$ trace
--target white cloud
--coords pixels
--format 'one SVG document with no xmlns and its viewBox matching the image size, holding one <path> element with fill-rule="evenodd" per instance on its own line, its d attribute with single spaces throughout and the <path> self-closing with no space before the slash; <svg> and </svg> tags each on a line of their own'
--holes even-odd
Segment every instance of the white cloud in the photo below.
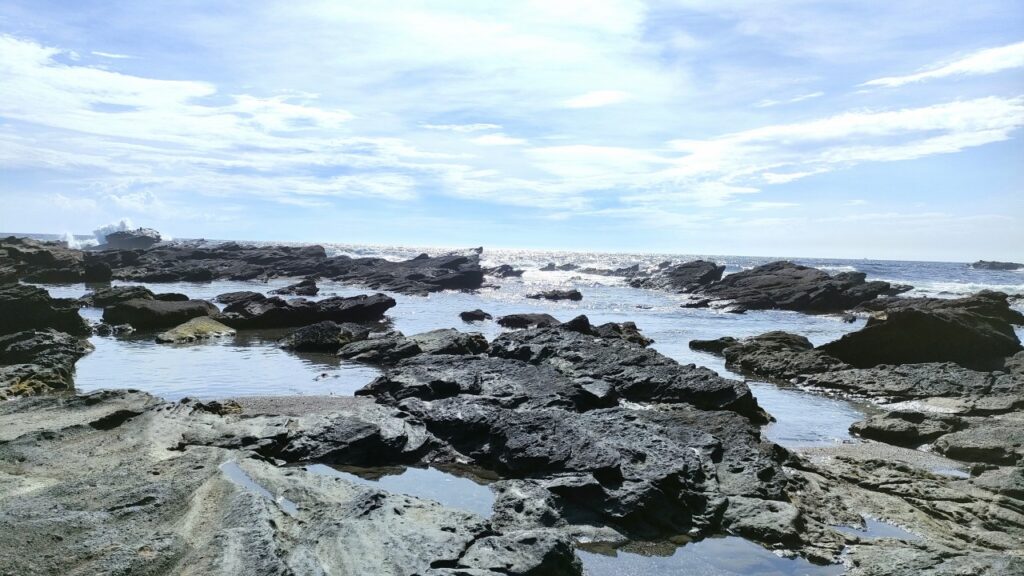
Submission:
<svg viewBox="0 0 1024 576">
<path fill-rule="evenodd" d="M 885 77 L 863 82 L 862 86 L 898 87 L 904 85 L 928 80 L 948 77 L 991 74 L 1010 69 L 1024 67 L 1024 41 L 1008 45 L 981 50 L 972 54 L 937 67 L 913 74 L 902 76 Z"/>
<path fill-rule="evenodd" d="M 501 146 L 520 145 L 528 143 L 525 139 L 511 137 L 502 133 L 496 133 L 494 134 L 489 134 L 473 138 L 474 139 L 469 140 L 475 144 L 489 146 Z"/>
<path fill-rule="evenodd" d="M 797 207 L 801 205 L 799 203 L 766 201 L 757 201 L 746 203 L 739 209 L 745 211 L 761 211 L 779 209 Z"/>
<path fill-rule="evenodd" d="M 600 90 L 598 91 L 593 91 L 570 98 L 562 102 L 563 107 L 575 109 L 592 108 L 597 108 L 622 103 L 630 98 L 630 94 L 625 92 L 612 90 Z"/>
<path fill-rule="evenodd" d="M 474 123 L 470 124 L 419 124 L 422 128 L 430 130 L 458 132 L 462 133 L 466 133 L 501 129 L 501 125 L 488 123 Z"/>
<path fill-rule="evenodd" d="M 91 51 L 91 54 L 97 56 L 104 58 L 113 59 L 131 59 L 136 58 L 129 55 L 114 53 L 99 51 Z"/>
<path fill-rule="evenodd" d="M 814 92 L 800 95 L 788 99 L 782 100 L 764 99 L 755 104 L 756 107 L 763 108 L 772 107 L 780 105 L 796 103 L 824 96 L 825 92 L 821 91 Z"/>
</svg>

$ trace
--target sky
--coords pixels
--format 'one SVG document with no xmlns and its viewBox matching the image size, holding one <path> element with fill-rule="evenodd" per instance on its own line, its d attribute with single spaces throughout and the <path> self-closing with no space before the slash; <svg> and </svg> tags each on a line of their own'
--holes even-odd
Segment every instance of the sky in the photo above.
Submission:
<svg viewBox="0 0 1024 576">
<path fill-rule="evenodd" d="M 689 0 L 370 2 L 4 0 L 0 5 L 0 231 L 84 234 L 123 217 L 175 237 L 437 246 L 535 248 L 599 251 L 972 261 L 980 258 L 1024 261 L 1024 4 L 1018 0 L 784 1 Z"/>
</svg>

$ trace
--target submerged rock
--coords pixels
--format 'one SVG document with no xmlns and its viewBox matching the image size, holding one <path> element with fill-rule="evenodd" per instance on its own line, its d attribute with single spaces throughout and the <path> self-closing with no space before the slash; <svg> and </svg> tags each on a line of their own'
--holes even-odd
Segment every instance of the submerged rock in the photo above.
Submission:
<svg viewBox="0 0 1024 576">
<path fill-rule="evenodd" d="M 175 326 L 197 317 L 214 315 L 218 312 L 217 307 L 204 300 L 172 301 L 165 301 L 141 299 L 134 299 L 117 303 L 104 309 L 103 321 L 111 325 L 128 324 L 139 330 L 166 328 Z"/>
<path fill-rule="evenodd" d="M 338 323 L 328 320 L 297 329 L 284 337 L 279 343 L 284 348 L 299 351 L 312 351 L 335 352 L 344 345 L 366 339 L 370 332 L 369 328 L 358 324 L 350 323 Z"/>
<path fill-rule="evenodd" d="M 194 318 L 178 326 L 156 336 L 156 343 L 187 343 L 217 337 L 234 335 L 237 331 L 207 316 Z"/>
<path fill-rule="evenodd" d="M 553 290 L 527 295 L 526 297 L 530 299 L 563 300 L 581 301 L 583 297 L 579 290 L 575 289 L 568 290 Z"/>
<path fill-rule="evenodd" d="M 51 298 L 47 291 L 38 287 L 24 284 L 13 283 L 9 284 L 0 284 L 0 334 L 36 329 L 49 328 L 77 336 L 86 335 L 91 331 L 86 322 L 78 313 L 78 304 L 72 300 Z"/>
</svg>

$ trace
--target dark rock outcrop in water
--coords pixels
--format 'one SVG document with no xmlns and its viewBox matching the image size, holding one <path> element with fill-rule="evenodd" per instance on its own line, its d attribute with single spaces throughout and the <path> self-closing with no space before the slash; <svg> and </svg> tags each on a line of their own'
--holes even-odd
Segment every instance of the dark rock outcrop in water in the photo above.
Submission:
<svg viewBox="0 0 1024 576">
<path fill-rule="evenodd" d="M 433 257 L 425 255 L 406 261 L 394 262 L 379 258 L 353 258 L 346 256 L 328 257 L 322 246 L 255 246 L 232 243 L 209 246 L 186 244 L 162 244 L 146 250 L 125 250 L 100 252 L 93 257 L 110 267 L 114 278 L 123 280 L 157 282 L 182 281 L 208 281 L 218 279 L 247 280 L 277 277 L 318 277 L 366 286 L 370 288 L 410 294 L 425 294 L 442 290 L 471 290 L 479 288 L 483 282 L 483 272 L 479 264 L 479 253 L 451 254 Z"/>
<path fill-rule="evenodd" d="M 314 296 L 320 292 L 315 280 L 310 277 L 299 282 L 279 289 L 273 290 L 269 293 L 280 295 Z"/>
<path fill-rule="evenodd" d="M 980 260 L 970 264 L 971 268 L 983 270 L 1011 271 L 1024 269 L 1024 264 L 1012 262 L 988 261 Z"/>
<path fill-rule="evenodd" d="M 778 309 L 824 313 L 843 311 L 882 295 L 893 294 L 893 287 L 886 281 L 865 281 L 865 274 L 858 272 L 844 272 L 832 276 L 821 270 L 784 261 L 767 264 L 726 276 L 721 280 L 701 289 L 700 294 L 717 299 L 729 300 L 746 309 Z"/>
<path fill-rule="evenodd" d="M 74 363 L 92 349 L 92 345 L 71 335 L 51 329 L 32 329 L 0 336 L 0 397 L 38 394 L 49 391 L 71 389 L 73 384 Z"/>
<path fill-rule="evenodd" d="M 583 299 L 583 295 L 576 289 L 570 289 L 568 290 L 553 290 L 527 295 L 526 298 L 533 299 L 558 300 L 564 300 L 579 301 Z"/>
<path fill-rule="evenodd" d="M 394 299 L 383 294 L 363 295 L 352 297 L 333 297 L 315 301 L 299 298 L 285 300 L 277 296 L 267 297 L 257 293 L 252 293 L 233 300 L 221 313 L 216 315 L 217 320 L 238 329 L 276 328 L 301 326 L 327 320 L 341 323 L 350 322 L 366 322 L 380 320 L 388 309 L 394 307 L 396 303 Z"/>
<path fill-rule="evenodd" d="M 631 286 L 637 288 L 657 289 L 683 293 L 697 292 L 717 281 L 721 280 L 725 267 L 709 261 L 699 260 L 668 266 L 657 270 L 653 275 L 634 278 L 629 282 Z"/>
<path fill-rule="evenodd" d="M 523 270 L 513 268 L 511 265 L 503 264 L 495 267 L 484 269 L 485 275 L 493 276 L 499 278 L 521 277 L 525 271 Z"/>
<path fill-rule="evenodd" d="M 983 292 L 970 297 L 953 300 L 922 299 L 914 301 L 878 303 L 886 310 L 883 316 L 872 317 L 864 328 L 821 347 L 823 351 L 857 367 L 869 367 L 881 364 L 896 364 L 953 361 L 969 367 L 988 368 L 1002 364 L 1003 358 L 1021 350 L 1020 342 L 1010 322 L 1024 323 L 1024 319 L 1019 312 L 1009 308 L 1005 294 L 994 292 Z"/>
<path fill-rule="evenodd" d="M 687 307 L 706 307 L 716 301 L 732 301 L 731 311 L 740 312 L 747 310 L 778 309 L 820 313 L 840 312 L 880 296 L 891 295 L 910 290 L 910 286 L 895 286 L 883 281 L 866 281 L 865 274 L 858 272 L 847 272 L 831 275 L 821 270 L 784 261 L 773 262 L 723 277 L 724 267 L 708 261 L 698 260 L 674 265 L 664 263 L 651 273 L 636 274 L 630 281 L 630 285 L 637 288 L 648 288 L 700 295 L 706 298 Z"/>
<path fill-rule="evenodd" d="M 165 301 L 141 299 L 134 299 L 117 303 L 104 309 L 103 318 L 104 322 L 111 325 L 129 324 L 137 330 L 171 328 L 197 317 L 215 315 L 218 310 L 216 306 L 204 300 L 172 301 Z"/>
<path fill-rule="evenodd" d="M 120 230 L 106 235 L 104 243 L 90 248 L 89 250 L 103 251 L 108 250 L 133 250 L 149 248 L 162 241 L 160 233 L 154 229 L 144 228 L 140 228 L 132 230 Z"/>
<path fill-rule="evenodd" d="M 78 304 L 72 300 L 51 298 L 47 291 L 39 287 L 13 283 L 11 284 L 0 284 L 0 334 L 32 329 L 51 328 L 77 336 L 86 335 L 91 331 L 83 318 L 78 313 Z"/>
<path fill-rule="evenodd" d="M 339 348 L 350 343 L 365 340 L 370 333 L 370 329 L 362 325 L 351 323 L 337 323 L 330 320 L 326 320 L 297 329 L 284 337 L 279 343 L 284 348 L 299 351 L 310 351 L 337 352 Z"/>
<path fill-rule="evenodd" d="M 492 319 L 492 315 L 479 309 L 476 309 L 471 311 L 464 311 L 459 314 L 460 318 L 465 322 L 478 322 Z"/>
<path fill-rule="evenodd" d="M 109 265 L 102 262 L 94 255 L 69 248 L 62 242 L 47 242 L 11 236 L 0 240 L 0 283 L 21 280 L 32 282 L 106 282 L 111 279 L 112 273 Z"/>
<path fill-rule="evenodd" d="M 559 325 L 560 321 L 548 314 L 542 313 L 522 313 L 518 314 L 511 314 L 497 318 L 497 323 L 501 326 L 509 328 L 551 327 Z"/>
<path fill-rule="evenodd" d="M 737 371 L 754 374 L 759 376 L 786 380 L 805 374 L 811 374 L 849 367 L 841 361 L 815 348 L 806 337 L 779 331 L 775 331 L 740 340 L 729 337 L 712 340 L 692 340 L 689 345 L 691 349 L 707 352 L 723 356 L 726 360 L 726 366 Z"/>
</svg>

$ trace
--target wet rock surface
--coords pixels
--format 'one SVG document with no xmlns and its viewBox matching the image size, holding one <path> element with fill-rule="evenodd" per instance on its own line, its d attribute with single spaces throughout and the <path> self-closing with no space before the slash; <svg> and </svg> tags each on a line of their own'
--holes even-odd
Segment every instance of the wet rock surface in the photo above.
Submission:
<svg viewBox="0 0 1024 576">
<path fill-rule="evenodd" d="M 703 288 L 699 293 L 713 298 L 733 301 L 737 305 L 746 309 L 777 309 L 816 312 L 836 312 L 849 309 L 861 303 L 893 292 L 893 288 L 888 282 L 876 281 L 866 281 L 863 272 L 845 272 L 833 275 L 817 269 L 788 262 L 781 261 L 767 264 L 725 276 L 722 280 Z"/>
<path fill-rule="evenodd" d="M 286 335 L 279 343 L 283 348 L 299 351 L 312 351 L 335 352 L 344 345 L 366 339 L 370 332 L 370 328 L 364 325 L 352 323 L 338 323 L 327 320 L 300 328 Z"/>
<path fill-rule="evenodd" d="M 471 311 L 464 311 L 459 314 L 461 320 L 465 322 L 480 322 L 492 319 L 492 315 L 480 309 L 476 309 Z"/>
<path fill-rule="evenodd" d="M 559 300 L 579 301 L 583 299 L 582 293 L 575 289 L 568 290 L 553 290 L 527 295 L 526 297 L 530 299 Z"/>
<path fill-rule="evenodd" d="M 38 287 L 24 284 L 10 283 L 0 285 L 0 333 L 8 333 L 37 328 L 51 328 L 74 335 L 87 335 L 90 331 L 88 326 L 78 313 L 78 304 L 72 300 L 51 298 L 47 291 Z"/>
<path fill-rule="evenodd" d="M 148 574 L 189 573 L 258 574 L 330 573 L 400 575 L 410 574 L 580 574 L 580 568 L 567 537 L 547 528 L 500 528 L 471 513 L 448 509 L 435 502 L 401 495 L 262 461 L 249 449 L 215 447 L 216 442 L 181 444 L 182 439 L 201 440 L 190 431 L 224 431 L 288 431 L 287 418 L 246 418 L 218 415 L 186 405 L 169 405 L 137 392 L 80 396 L 68 402 L 43 401 L 8 403 L 0 407 L 3 431 L 17 423 L 20 432 L 0 445 L 0 525 L 8 535 L 0 545 L 0 565 L 16 574 L 93 573 Z M 346 460 L 400 429 L 403 420 L 371 405 L 352 414 L 313 422 L 300 421 L 300 427 L 328 434 L 317 439 L 308 434 L 275 452 L 291 456 L 318 454 L 301 443 L 356 447 L 320 454 Z M 360 428 L 363 416 L 395 422 L 395 430 Z"/>
<path fill-rule="evenodd" d="M 558 326 L 561 322 L 549 314 L 543 313 L 522 313 L 502 316 L 497 319 L 497 323 L 501 326 L 508 328 L 524 328 Z"/>
<path fill-rule="evenodd" d="M 304 296 L 316 296 L 319 292 L 319 288 L 314 279 L 310 278 L 282 288 L 270 291 L 271 294 Z"/>
<path fill-rule="evenodd" d="M 637 277 L 630 280 L 630 286 L 637 288 L 657 289 L 683 293 L 697 292 L 709 286 L 713 283 L 721 280 L 725 267 L 709 261 L 699 260 L 664 267 L 645 277 Z"/>
<path fill-rule="evenodd" d="M 0 282 L 10 282 L 21 280 L 32 282 L 109 282 L 112 274 L 110 267 L 90 254 L 69 248 L 62 242 L 47 242 L 11 236 L 0 240 Z"/>
<path fill-rule="evenodd" d="M 91 344 L 74 336 L 51 329 L 36 329 L 0 335 L 0 397 L 38 394 L 50 391 L 71 389 L 73 385 L 74 363 L 92 349 Z"/>
<path fill-rule="evenodd" d="M 133 299 L 117 303 L 104 309 L 103 316 L 103 321 L 110 325 L 128 324 L 139 330 L 170 328 L 198 317 L 215 315 L 218 311 L 216 306 L 204 300 L 166 301 L 143 299 Z"/>
<path fill-rule="evenodd" d="M 326 320 L 342 323 L 349 322 L 367 322 L 380 320 L 386 311 L 395 306 L 395 300 L 383 294 L 365 295 L 350 297 L 332 297 L 317 301 L 298 298 L 286 300 L 278 296 L 266 297 L 258 293 L 229 295 L 231 302 L 215 318 L 223 323 L 238 329 L 246 329 L 292 327 L 307 325 Z"/>
<path fill-rule="evenodd" d="M 235 335 L 235 330 L 208 317 L 202 316 L 190 320 L 167 331 L 161 333 L 156 336 L 156 342 L 176 344 L 190 343 L 218 337 Z"/>
</svg>

